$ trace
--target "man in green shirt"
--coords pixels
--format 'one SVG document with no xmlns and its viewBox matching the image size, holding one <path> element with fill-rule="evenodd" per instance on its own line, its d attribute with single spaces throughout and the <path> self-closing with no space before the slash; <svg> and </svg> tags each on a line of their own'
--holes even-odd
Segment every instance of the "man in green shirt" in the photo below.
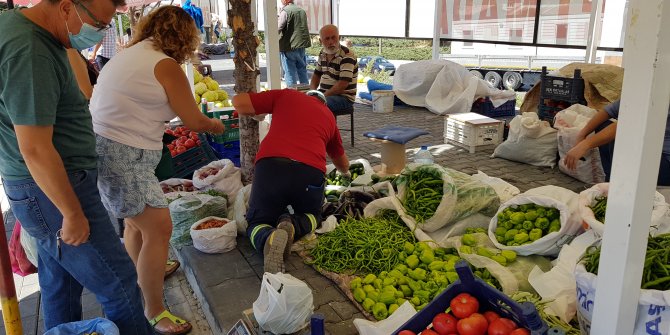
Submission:
<svg viewBox="0 0 670 335">
<path fill-rule="evenodd" d="M 283 7 L 280 12 L 278 20 L 280 39 L 279 44 L 281 61 L 285 76 L 285 80 L 288 87 L 294 86 L 299 82 L 303 85 L 309 85 L 306 66 L 306 56 L 305 49 L 311 46 L 310 36 L 309 32 L 306 12 L 301 8 L 294 4 L 292 0 L 282 0 Z"/>
<path fill-rule="evenodd" d="M 99 196 L 97 185 L 97 157 L 91 119 L 86 100 L 80 91 L 68 61 L 66 48 L 85 49 L 98 43 L 108 28 L 118 6 L 124 5 L 124 0 L 44 0 L 32 8 L 9 11 L 0 15 L 0 140 L 0 175 L 13 212 L 25 231 L 37 239 L 39 277 L 45 330 L 63 323 L 82 320 L 81 294 L 84 286 L 94 293 L 103 306 L 106 317 L 115 322 L 122 334 L 151 334 L 152 330 L 144 316 L 136 274 L 132 261 L 115 235 L 113 226 Z"/>
</svg>

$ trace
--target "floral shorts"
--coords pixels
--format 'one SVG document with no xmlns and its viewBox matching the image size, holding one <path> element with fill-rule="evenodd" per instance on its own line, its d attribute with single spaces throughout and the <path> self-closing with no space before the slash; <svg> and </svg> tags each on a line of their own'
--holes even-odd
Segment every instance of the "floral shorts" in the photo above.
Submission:
<svg viewBox="0 0 670 335">
<path fill-rule="evenodd" d="M 137 216 L 143 212 L 146 206 L 157 208 L 167 208 L 168 204 L 154 171 L 162 156 L 162 150 L 148 150 L 133 147 L 96 135 L 96 149 L 99 157 L 98 164 L 98 186 L 103 203 L 109 212 L 117 218 L 124 218 Z"/>
</svg>

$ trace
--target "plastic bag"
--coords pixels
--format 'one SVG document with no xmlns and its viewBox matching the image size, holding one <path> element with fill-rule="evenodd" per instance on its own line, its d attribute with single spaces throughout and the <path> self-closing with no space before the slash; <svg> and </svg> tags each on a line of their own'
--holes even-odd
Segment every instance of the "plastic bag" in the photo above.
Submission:
<svg viewBox="0 0 670 335">
<path fill-rule="evenodd" d="M 477 173 L 471 176 L 473 179 L 478 180 L 492 187 L 496 192 L 500 200 L 500 203 L 504 203 L 520 193 L 520 190 L 516 187 L 500 178 L 495 177 L 491 177 L 479 170 Z"/>
<path fill-rule="evenodd" d="M 601 183 L 595 185 L 588 189 L 583 191 L 579 194 L 579 199 L 578 203 L 580 212 L 583 222 L 596 232 L 599 236 L 603 235 L 605 225 L 596 219 L 590 206 L 594 204 L 597 197 L 608 195 L 609 183 Z M 670 207 L 666 202 L 665 198 L 660 192 L 655 192 L 654 201 L 651 217 L 650 232 L 653 236 L 670 231 L 670 223 L 668 219 L 668 212 Z"/>
<path fill-rule="evenodd" d="M 29 261 L 36 267 L 38 266 L 38 255 L 37 240 L 25 231 L 22 230 L 20 236 L 20 242 L 22 247 Z M 17 222 L 18 224 L 18 219 Z"/>
<path fill-rule="evenodd" d="M 552 168 L 556 165 L 557 143 L 557 131 L 550 126 L 548 122 L 539 120 L 537 113 L 524 113 L 515 117 L 510 123 L 510 128 L 507 140 L 496 147 L 492 156 L 493 157 L 501 158 L 537 166 L 547 166 Z"/>
<path fill-rule="evenodd" d="M 402 174 L 406 174 L 414 171 L 419 168 L 423 169 L 428 168 L 437 170 L 442 177 L 443 183 L 443 192 L 442 199 L 436 210 L 434 215 L 419 225 L 421 229 L 427 232 L 433 232 L 447 225 L 454 223 L 479 212 L 492 214 L 500 203 L 498 196 L 493 188 L 475 179 L 464 173 L 435 164 L 427 165 L 420 165 L 411 163 L 403 170 Z M 398 193 L 400 199 L 404 199 L 407 191 L 406 183 L 400 180 L 398 184 Z M 412 224 L 416 225 L 416 221 L 410 216 L 400 216 L 405 220 L 411 220 Z"/>
<path fill-rule="evenodd" d="M 196 249 L 202 252 L 211 254 L 228 252 L 236 247 L 237 227 L 235 221 L 213 216 L 209 216 L 198 221 L 191 226 L 190 231 L 190 235 L 193 241 L 193 244 Z M 218 228 L 213 228 L 197 230 L 194 228 L 209 220 L 223 220 L 229 222 Z"/>
<path fill-rule="evenodd" d="M 216 197 L 204 194 L 189 194 L 175 200 L 169 204 L 170 213 L 173 225 L 173 229 L 170 242 L 174 247 L 180 247 L 192 243 L 190 232 L 191 226 L 197 221 L 209 216 L 226 217 L 227 202 L 225 198 L 221 197 Z"/>
<path fill-rule="evenodd" d="M 120 335 L 120 332 L 117 326 L 110 320 L 103 318 L 95 318 L 95 319 L 73 322 L 62 324 L 52 328 L 43 334 L 46 335 L 64 335 L 83 334 L 87 334 L 95 332 L 99 335 Z"/>
<path fill-rule="evenodd" d="M 605 182 L 605 174 L 602 165 L 600 155 L 598 148 L 594 148 L 587 152 L 583 159 L 577 161 L 575 170 L 568 169 L 565 165 L 565 157 L 568 151 L 574 147 L 577 143 L 577 136 L 580 131 L 596 113 L 594 109 L 581 105 L 577 104 L 557 113 L 555 118 L 554 127 L 558 129 L 558 151 L 560 156 L 559 165 L 559 169 L 564 173 L 587 184 L 593 184 Z"/>
<path fill-rule="evenodd" d="M 557 256 L 562 246 L 568 243 L 582 231 L 581 223 L 581 219 L 578 208 L 578 195 L 570 190 L 556 186 L 548 185 L 530 190 L 513 198 L 501 206 L 496 214 L 492 218 L 489 227 L 488 234 L 496 248 L 516 251 L 518 255 L 532 255 Z M 561 227 L 559 231 L 550 233 L 529 244 L 518 246 L 509 246 L 501 244 L 496 240 L 495 233 L 498 221 L 497 214 L 501 212 L 508 207 L 516 205 L 528 204 L 533 203 L 542 206 L 555 208 L 559 210 Z"/>
<path fill-rule="evenodd" d="M 188 194 L 197 190 L 192 181 L 188 179 L 171 178 L 160 182 L 160 185 L 165 197 L 168 199 L 174 199 Z"/>
<path fill-rule="evenodd" d="M 670 334 L 670 291 L 651 290 L 641 289 L 636 312 L 636 319 L 632 335 L 645 335 L 649 334 L 664 335 Z M 591 326 L 597 282 L 597 275 L 587 272 L 583 264 L 578 264 L 575 269 L 575 275 L 577 290 L 577 316 L 582 334 L 589 334 Z"/>
<path fill-rule="evenodd" d="M 193 185 L 199 189 L 213 189 L 227 194 L 229 199 L 235 199 L 238 191 L 243 187 L 240 170 L 234 164 L 231 160 L 225 159 L 212 162 L 205 166 L 197 170 L 193 174 Z"/>
<path fill-rule="evenodd" d="M 354 319 L 353 323 L 360 335 L 385 335 L 392 334 L 403 325 L 417 313 L 413 306 L 407 301 L 395 310 L 396 311 L 387 318 L 381 321 L 375 322 L 363 319 Z"/>
<path fill-rule="evenodd" d="M 12 272 L 24 277 L 37 272 L 37 268 L 28 258 L 20 241 L 20 235 L 27 235 L 26 231 L 22 231 L 19 221 L 17 220 L 14 226 L 9 243 L 9 255 Z"/>
<path fill-rule="evenodd" d="M 249 184 L 240 189 L 237 194 L 230 217 L 234 219 L 236 223 L 237 227 L 238 234 L 246 235 L 246 230 L 248 226 L 248 223 L 246 219 L 246 213 L 248 208 L 248 204 L 252 188 L 252 184 Z"/>
<path fill-rule="evenodd" d="M 289 274 L 279 273 L 274 274 L 267 272 L 263 275 L 259 297 L 253 304 L 253 313 L 259 325 L 263 330 L 278 334 L 290 334 L 298 331 L 307 325 L 314 310 L 312 291 L 306 283 L 294 277 Z"/>
</svg>

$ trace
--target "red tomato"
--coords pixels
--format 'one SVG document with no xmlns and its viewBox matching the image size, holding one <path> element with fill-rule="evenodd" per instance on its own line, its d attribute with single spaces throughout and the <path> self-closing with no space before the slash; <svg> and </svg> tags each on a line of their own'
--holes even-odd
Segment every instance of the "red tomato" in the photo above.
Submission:
<svg viewBox="0 0 670 335">
<path fill-rule="evenodd" d="M 456 326 L 457 322 L 456 318 L 449 314 L 443 313 L 438 313 L 433 320 L 433 329 L 440 335 L 447 335 L 458 332 Z"/>
<path fill-rule="evenodd" d="M 170 150 L 171 157 L 175 157 L 177 154 L 178 153 L 174 150 Z"/>
<path fill-rule="evenodd" d="M 198 139 L 198 133 L 194 132 L 191 132 L 189 135 L 190 138 L 194 140 Z"/>
<path fill-rule="evenodd" d="M 514 330 L 509 334 L 512 335 L 530 335 L 530 333 L 527 329 L 523 328 L 518 328 Z"/>
<path fill-rule="evenodd" d="M 199 140 L 197 140 L 196 143 L 197 146 L 201 146 L 201 141 Z"/>
<path fill-rule="evenodd" d="M 455 317 L 461 319 L 469 317 L 472 314 L 477 312 L 479 308 L 479 303 L 476 298 L 471 295 L 467 293 L 461 293 L 451 300 L 450 307 L 452 312 Z"/>
<path fill-rule="evenodd" d="M 427 329 L 421 332 L 420 334 L 423 335 L 441 335 L 439 334 L 433 330 L 428 328 Z"/>
<path fill-rule="evenodd" d="M 184 142 L 184 146 L 188 148 L 192 148 L 196 146 L 196 142 L 192 139 L 189 139 Z"/>
<path fill-rule="evenodd" d="M 172 144 L 168 144 L 167 146 L 169 150 L 174 150 L 174 145 Z"/>
<path fill-rule="evenodd" d="M 478 313 L 472 313 L 469 317 L 461 319 L 457 323 L 457 330 L 460 335 L 485 335 L 487 331 L 488 325 L 486 318 L 482 315 Z"/>
<path fill-rule="evenodd" d="M 483 315 L 487 320 L 490 324 L 493 320 L 499 319 L 500 317 L 496 312 L 492 311 L 487 311 L 483 313 Z"/>
<path fill-rule="evenodd" d="M 181 145 L 180 145 L 178 146 L 177 146 L 175 150 L 178 153 L 176 154 L 180 154 L 188 150 L 187 149 L 185 146 Z"/>
<path fill-rule="evenodd" d="M 512 320 L 507 318 L 502 318 L 500 319 L 504 322 L 513 330 L 517 328 L 517 324 Z"/>
<path fill-rule="evenodd" d="M 507 319 L 499 318 L 490 323 L 488 329 L 488 334 L 491 335 L 508 335 L 517 327 L 512 327 L 509 323 L 505 321 Z"/>
<path fill-rule="evenodd" d="M 398 335 L 415 335 L 417 334 L 412 331 L 408 330 L 403 330 L 399 332 Z"/>
<path fill-rule="evenodd" d="M 174 134 L 173 130 L 169 129 L 168 129 L 164 131 L 166 132 L 165 133 L 169 134 L 170 135 L 174 135 Z"/>
</svg>

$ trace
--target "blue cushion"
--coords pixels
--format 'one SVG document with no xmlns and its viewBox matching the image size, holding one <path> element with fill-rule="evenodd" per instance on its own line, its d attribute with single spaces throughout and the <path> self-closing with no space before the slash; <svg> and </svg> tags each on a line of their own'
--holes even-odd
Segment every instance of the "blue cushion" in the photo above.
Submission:
<svg viewBox="0 0 670 335">
<path fill-rule="evenodd" d="M 389 84 L 382 83 L 371 79 L 372 80 L 368 80 L 367 85 L 369 93 L 370 92 L 372 92 L 376 90 L 392 90 L 393 86 Z"/>
<path fill-rule="evenodd" d="M 419 136 L 430 134 L 427 131 L 415 128 L 396 126 L 389 126 L 372 131 L 364 133 L 364 136 L 371 138 L 380 139 L 386 140 L 401 144 L 404 144 L 413 139 Z"/>
</svg>

